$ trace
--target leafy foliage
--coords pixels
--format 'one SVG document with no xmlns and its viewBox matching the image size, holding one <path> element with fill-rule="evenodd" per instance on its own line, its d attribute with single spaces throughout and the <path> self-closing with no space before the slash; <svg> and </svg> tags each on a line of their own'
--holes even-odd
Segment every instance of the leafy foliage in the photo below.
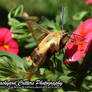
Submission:
<svg viewBox="0 0 92 92">
<path fill-rule="evenodd" d="M 0 51 L 0 80 L 2 81 L 9 80 L 7 81 L 24 80 L 28 80 L 29 75 L 30 77 L 30 72 L 31 72 L 33 68 L 32 63 L 34 62 L 29 62 L 26 60 L 25 59 L 26 56 L 30 56 L 30 52 L 31 54 L 32 52 L 37 45 L 35 41 L 32 36 L 32 34 L 29 29 L 27 24 L 27 20 L 31 20 L 32 22 L 36 21 L 34 16 L 30 16 L 27 18 L 26 18 L 22 15 L 24 11 L 24 7 L 21 5 L 20 5 L 16 7 L 12 9 L 11 9 L 8 15 L 8 24 L 9 24 L 11 28 L 12 36 L 19 44 L 20 48 L 19 56 L 6 52 Z M 37 79 L 51 81 L 57 81 L 59 80 L 63 82 L 62 88 L 58 89 L 44 89 L 46 88 L 40 89 L 0 89 L 0 92 L 91 92 L 92 88 L 92 83 L 91 79 L 92 75 L 91 70 L 92 72 L 92 65 L 90 62 L 86 63 L 83 63 L 83 60 L 80 61 L 76 63 L 74 63 L 67 65 L 64 64 L 63 61 L 65 59 L 63 51 L 60 50 L 59 52 L 55 53 L 55 61 L 54 59 L 54 55 L 51 56 L 49 60 L 45 61 L 48 62 L 45 64 L 36 72 L 35 73 L 30 80 L 32 81 L 36 81 Z M 75 4 L 71 6 L 71 3 L 69 2 L 72 1 L 74 4 L 74 0 L 70 0 L 70 1 L 65 2 L 64 13 L 64 30 L 66 30 L 70 33 L 81 23 L 85 20 L 91 17 L 91 9 L 89 6 L 88 10 L 84 8 L 81 9 L 77 12 L 76 6 L 74 6 Z M 52 19 L 51 20 L 44 16 L 41 16 L 41 19 L 38 21 L 36 22 L 38 23 L 45 28 L 52 31 L 52 32 L 59 31 L 62 29 L 62 14 L 60 10 L 59 13 L 54 17 L 56 18 Z M 32 26 L 33 30 L 39 30 L 39 27 L 33 23 Z M 70 15 L 69 11 L 73 9 L 72 13 Z M 75 0 L 76 1 L 75 2 L 76 3 L 80 2 Z M 79 84 L 79 83 L 81 80 L 81 84 Z M 76 10 L 76 13 L 73 11 Z M 79 85 L 79 87 L 78 88 L 78 83 Z M 38 34 L 37 37 L 39 36 Z M 70 6 L 72 7 L 69 7 Z M 83 76 L 84 75 L 86 76 Z"/>
</svg>

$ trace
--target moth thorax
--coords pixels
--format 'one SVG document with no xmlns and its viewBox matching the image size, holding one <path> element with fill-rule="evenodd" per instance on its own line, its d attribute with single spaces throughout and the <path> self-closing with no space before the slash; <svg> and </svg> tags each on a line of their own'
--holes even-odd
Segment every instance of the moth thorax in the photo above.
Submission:
<svg viewBox="0 0 92 92">
<path fill-rule="evenodd" d="M 60 43 L 60 48 L 63 48 L 65 46 L 66 42 L 66 37 L 68 36 L 66 32 L 64 30 L 61 36 Z"/>
</svg>

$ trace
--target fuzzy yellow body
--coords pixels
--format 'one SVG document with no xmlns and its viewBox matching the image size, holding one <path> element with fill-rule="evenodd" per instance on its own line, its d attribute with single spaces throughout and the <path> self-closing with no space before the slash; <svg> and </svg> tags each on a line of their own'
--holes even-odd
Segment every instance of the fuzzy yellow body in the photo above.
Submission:
<svg viewBox="0 0 92 92">
<path fill-rule="evenodd" d="M 40 53 L 46 53 L 48 49 L 52 49 L 52 50 L 55 50 L 58 51 L 59 50 L 59 43 L 60 43 L 60 39 L 61 37 L 60 37 L 62 33 L 61 31 L 60 32 L 53 32 L 49 34 L 42 41 L 39 45 L 38 47 L 41 49 L 39 51 L 37 51 L 38 54 L 40 54 Z M 53 47 L 52 46 L 53 46 Z M 51 47 L 52 47 L 52 48 Z M 53 51 L 52 52 L 53 52 Z"/>
<path fill-rule="evenodd" d="M 58 32 L 50 32 L 40 43 L 37 48 L 36 47 L 32 54 L 31 57 L 32 55 L 32 59 L 34 63 L 34 66 L 38 67 L 37 68 L 42 64 L 43 64 L 48 56 L 49 53 L 52 54 L 56 51 L 59 51 L 60 49 L 60 41 L 62 41 L 62 44 L 61 45 L 66 43 L 64 41 L 66 37 L 66 33 L 64 31 L 60 31 Z"/>
</svg>

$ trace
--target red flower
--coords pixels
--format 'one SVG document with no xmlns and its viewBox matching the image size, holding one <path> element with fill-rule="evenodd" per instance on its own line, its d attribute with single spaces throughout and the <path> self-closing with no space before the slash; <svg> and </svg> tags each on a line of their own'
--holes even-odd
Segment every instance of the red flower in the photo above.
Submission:
<svg viewBox="0 0 92 92">
<path fill-rule="evenodd" d="M 67 42 L 66 46 L 65 55 L 67 59 L 66 59 L 65 63 L 69 63 L 78 61 L 78 60 L 82 59 L 82 58 L 87 51 L 90 44 L 92 45 L 91 43 L 92 37 L 92 19 L 87 19 L 89 20 L 84 21 L 75 31 L 72 35 L 69 40 L 69 42 Z"/>
<path fill-rule="evenodd" d="M 16 54 L 17 54 L 19 50 L 18 45 L 13 39 L 12 41 L 12 35 L 9 29 L 5 28 L 0 28 L 0 50 L 3 51 L 10 52 Z"/>
<path fill-rule="evenodd" d="M 92 4 L 92 0 L 87 0 L 86 3 L 86 5 Z"/>
</svg>

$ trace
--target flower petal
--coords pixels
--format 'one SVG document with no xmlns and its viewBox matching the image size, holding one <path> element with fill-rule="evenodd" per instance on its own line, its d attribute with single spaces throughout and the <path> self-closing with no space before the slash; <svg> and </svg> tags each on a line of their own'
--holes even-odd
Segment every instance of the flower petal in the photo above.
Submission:
<svg viewBox="0 0 92 92">
<path fill-rule="evenodd" d="M 12 41 L 12 38 L 10 30 L 6 28 L 0 28 L 0 50 L 3 51 L 10 52 L 16 54 L 17 54 L 19 50 L 18 45 L 13 39 Z"/>
<path fill-rule="evenodd" d="M 79 60 L 83 57 L 87 50 L 88 46 L 90 43 L 92 39 L 92 19 L 89 19 L 85 21 L 78 27 L 70 38 L 68 43 L 66 45 L 65 55 L 66 57 L 66 61 L 63 62 L 68 63 L 79 61 L 77 60 Z"/>
<path fill-rule="evenodd" d="M 13 39 L 11 37 L 11 33 L 9 29 L 5 28 L 0 28 L 0 41 L 2 41 L 6 43 L 11 39 Z"/>
<path fill-rule="evenodd" d="M 13 41 L 15 40 L 10 40 L 8 43 L 9 49 L 8 47 L 8 52 L 10 52 L 16 54 L 18 53 L 19 49 L 17 42 Z"/>
<path fill-rule="evenodd" d="M 92 4 L 92 0 L 87 0 L 86 3 L 86 5 Z"/>
</svg>

